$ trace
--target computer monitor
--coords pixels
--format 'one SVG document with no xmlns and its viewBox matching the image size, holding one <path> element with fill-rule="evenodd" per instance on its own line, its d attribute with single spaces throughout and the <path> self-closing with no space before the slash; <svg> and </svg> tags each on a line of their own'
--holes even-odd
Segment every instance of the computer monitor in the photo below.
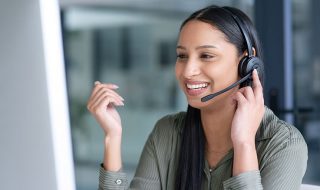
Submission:
<svg viewBox="0 0 320 190">
<path fill-rule="evenodd" d="M 0 169 L 0 189 L 21 190 L 74 190 L 75 186 L 69 118 L 67 97 L 60 24 L 59 4 L 57 0 L 30 0 L 26 1 L 10 0 L 1 0 L 0 5 L 0 103 Z"/>
</svg>

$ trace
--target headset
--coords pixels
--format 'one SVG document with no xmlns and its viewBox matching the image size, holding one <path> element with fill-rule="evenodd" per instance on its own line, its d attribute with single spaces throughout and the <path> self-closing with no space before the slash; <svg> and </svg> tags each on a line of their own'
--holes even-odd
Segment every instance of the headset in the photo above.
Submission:
<svg viewBox="0 0 320 190">
<path fill-rule="evenodd" d="M 262 81 L 263 77 L 264 70 L 263 61 L 259 58 L 255 56 L 254 55 L 253 50 L 253 46 L 251 42 L 248 34 L 242 25 L 243 22 L 234 14 L 233 14 L 231 10 L 227 9 L 228 8 L 221 7 L 221 9 L 230 15 L 233 19 L 239 28 L 245 40 L 246 45 L 247 49 L 248 55 L 245 56 L 240 60 L 238 68 L 238 72 L 241 79 L 224 89 L 215 93 L 211 94 L 208 95 L 200 99 L 203 103 L 204 102 L 208 101 L 217 96 L 235 87 L 241 83 L 241 87 L 248 86 L 252 86 L 252 72 L 255 68 L 256 69 L 258 73 L 260 81 Z"/>
</svg>

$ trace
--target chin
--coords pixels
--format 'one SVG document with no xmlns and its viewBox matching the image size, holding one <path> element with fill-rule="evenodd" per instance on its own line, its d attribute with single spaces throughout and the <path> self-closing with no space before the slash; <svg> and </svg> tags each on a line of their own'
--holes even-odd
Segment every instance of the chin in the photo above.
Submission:
<svg viewBox="0 0 320 190">
<path fill-rule="evenodd" d="M 208 107 L 210 105 L 212 105 L 213 101 L 209 100 L 211 101 L 203 102 L 202 103 L 201 98 L 187 98 L 187 101 L 189 105 L 193 107 L 198 109 L 202 109 Z"/>
<path fill-rule="evenodd" d="M 201 99 L 201 97 L 187 97 L 187 101 L 189 105 L 193 107 L 201 110 L 204 109 L 220 109 L 225 106 L 230 104 L 231 106 L 231 98 L 229 98 L 229 94 L 223 94 L 225 95 L 220 95 L 206 102 L 202 102 Z"/>
</svg>

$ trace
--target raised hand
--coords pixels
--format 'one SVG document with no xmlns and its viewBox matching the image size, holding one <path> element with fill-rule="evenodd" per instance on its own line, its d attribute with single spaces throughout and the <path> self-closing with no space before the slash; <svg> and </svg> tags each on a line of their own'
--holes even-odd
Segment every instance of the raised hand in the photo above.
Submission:
<svg viewBox="0 0 320 190">
<path fill-rule="evenodd" d="M 87 104 L 88 109 L 95 118 L 101 127 L 104 131 L 106 135 L 111 136 L 121 136 L 122 132 L 121 119 L 115 107 L 116 106 L 123 106 L 124 99 L 114 91 L 119 87 L 113 84 L 103 84 L 97 81 L 96 81 L 90 97 Z"/>
<path fill-rule="evenodd" d="M 263 91 L 256 69 L 253 72 L 253 87 L 246 87 L 239 89 L 237 93 L 233 97 L 234 102 L 237 104 L 235 114 L 232 122 L 231 135 L 232 140 L 234 144 L 244 142 L 254 142 L 256 133 L 261 121 L 264 114 L 264 104 Z"/>
<path fill-rule="evenodd" d="M 251 171 L 258 170 L 258 162 L 255 144 L 255 136 L 258 129 L 261 121 L 264 114 L 264 105 L 263 92 L 261 84 L 256 70 L 253 70 L 253 87 L 246 87 L 239 89 L 237 93 L 234 95 L 233 100 L 236 104 L 236 111 L 232 122 L 231 131 L 231 137 L 233 145 L 234 150 L 233 169 L 233 176 L 237 176 L 241 173 Z"/>
</svg>

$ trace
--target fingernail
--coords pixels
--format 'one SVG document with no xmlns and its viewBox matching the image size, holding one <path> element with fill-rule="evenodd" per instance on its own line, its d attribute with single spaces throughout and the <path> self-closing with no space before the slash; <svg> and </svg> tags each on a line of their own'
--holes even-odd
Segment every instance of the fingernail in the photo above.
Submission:
<svg viewBox="0 0 320 190">
<path fill-rule="evenodd" d="M 95 85 L 101 84 L 99 81 L 95 81 L 94 84 Z"/>
<path fill-rule="evenodd" d="M 254 69 L 254 71 L 257 75 L 258 73 L 257 69 Z"/>
<path fill-rule="evenodd" d="M 120 87 L 114 84 L 113 85 L 114 88 L 118 88 Z"/>
</svg>

